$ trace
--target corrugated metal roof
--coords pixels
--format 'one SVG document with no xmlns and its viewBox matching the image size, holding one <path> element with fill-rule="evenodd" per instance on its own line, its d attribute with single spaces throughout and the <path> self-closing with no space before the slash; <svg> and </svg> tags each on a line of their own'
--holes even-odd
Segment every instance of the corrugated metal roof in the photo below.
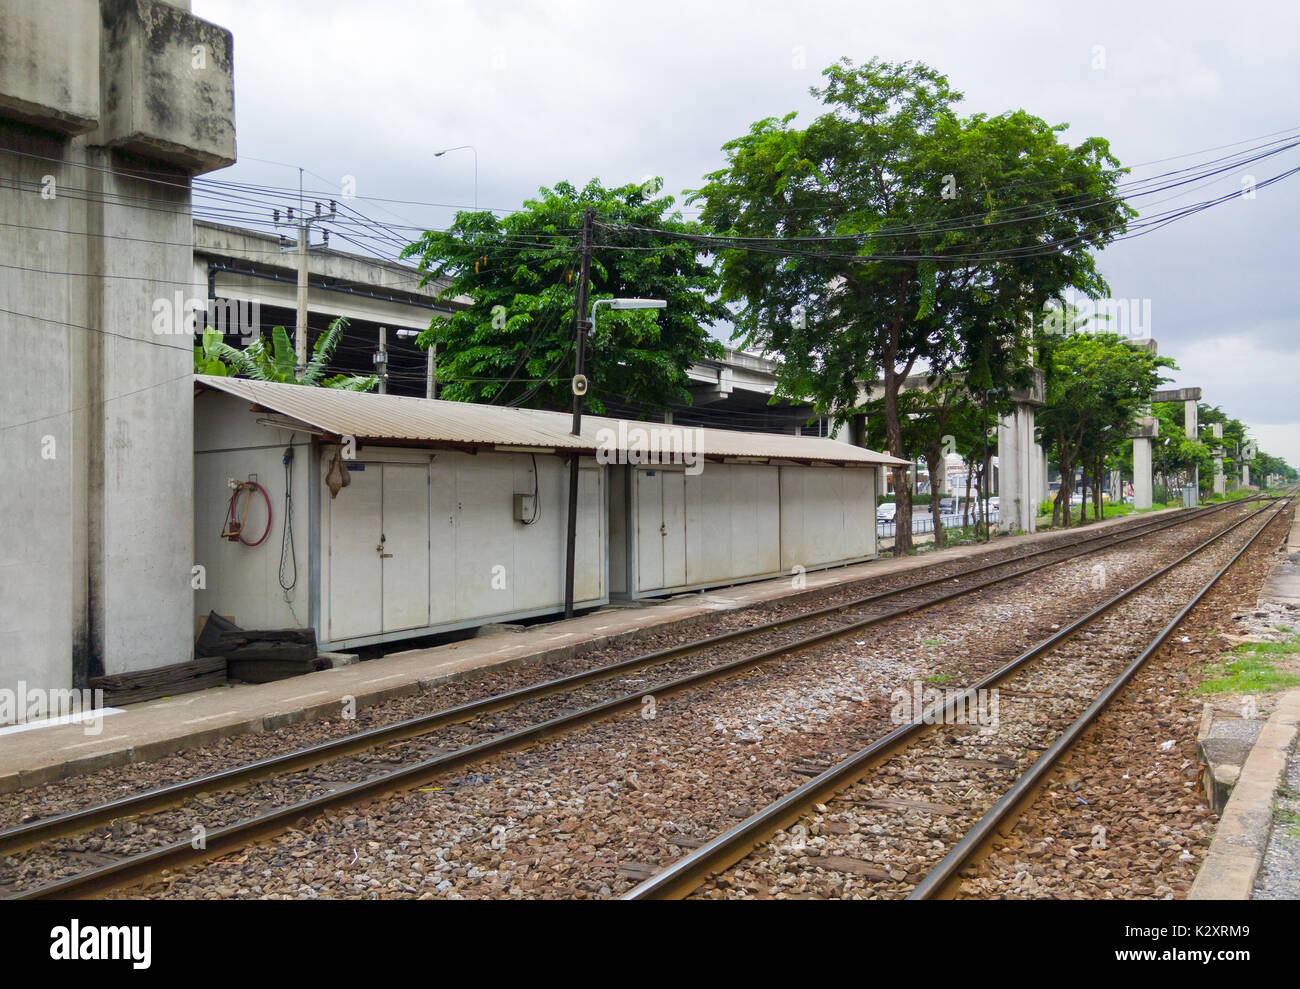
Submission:
<svg viewBox="0 0 1300 989">
<path fill-rule="evenodd" d="M 890 456 L 831 439 L 682 426 L 584 415 L 581 438 L 570 434 L 571 416 L 564 413 L 389 395 L 381 395 L 236 378 L 195 375 L 196 386 L 222 391 L 335 436 L 353 436 L 362 440 L 438 444 L 533 447 L 590 452 L 603 449 L 641 455 L 632 462 L 648 463 L 648 452 L 678 449 L 703 457 L 826 462 L 849 465 L 907 464 Z"/>
</svg>

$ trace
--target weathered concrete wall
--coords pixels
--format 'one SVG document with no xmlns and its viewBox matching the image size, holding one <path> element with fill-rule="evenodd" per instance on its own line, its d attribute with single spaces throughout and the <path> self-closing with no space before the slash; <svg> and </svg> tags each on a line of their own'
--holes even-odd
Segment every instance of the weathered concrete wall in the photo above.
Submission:
<svg viewBox="0 0 1300 989">
<path fill-rule="evenodd" d="M 0 4 L 0 117 L 28 122 L 66 134 L 80 134 L 96 128 L 100 119 L 98 6 L 96 0 L 64 0 L 60 3 L 35 3 L 18 1 Z"/>
<path fill-rule="evenodd" d="M 230 90 L 229 34 L 188 14 L 186 5 L 145 0 L 32 4 L 23 0 L 0 0 L 0 264 L 0 356 L 12 373 L 0 396 L 0 453 L 16 476 L 0 495 L 0 687 L 65 688 L 100 672 L 121 672 L 185 661 L 192 657 L 193 473 L 192 337 L 182 319 L 155 325 L 160 300 L 205 294 L 193 281 L 190 175 L 234 158 L 233 121 L 227 111 L 225 128 L 212 124 L 221 102 L 210 94 Z M 225 59 L 208 58 L 203 79 L 190 79 L 157 61 L 223 36 Z M 133 139 L 116 138 L 121 101 L 153 108 L 153 116 L 131 114 Z M 161 75 L 169 79 L 165 94 L 155 86 Z"/>
<path fill-rule="evenodd" d="M 102 127 L 94 137 L 95 142 L 157 161 L 167 162 L 198 173 L 234 164 L 235 153 L 232 34 L 170 4 L 151 0 L 102 0 L 101 82 L 103 101 Z"/>
</svg>

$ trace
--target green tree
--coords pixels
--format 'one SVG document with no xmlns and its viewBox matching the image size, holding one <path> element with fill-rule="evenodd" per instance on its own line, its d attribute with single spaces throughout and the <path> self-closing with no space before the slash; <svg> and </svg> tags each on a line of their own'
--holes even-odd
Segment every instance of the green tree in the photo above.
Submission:
<svg viewBox="0 0 1300 989">
<path fill-rule="evenodd" d="M 1201 477 L 1213 481 L 1213 459 L 1210 446 L 1196 438 L 1186 436 L 1184 402 L 1168 403 L 1157 403 L 1152 406 L 1152 413 L 1160 423 L 1159 436 L 1152 444 L 1152 460 L 1153 472 L 1160 476 L 1168 489 L 1181 489 L 1184 484 L 1191 482 L 1198 468 Z"/>
<path fill-rule="evenodd" d="M 326 332 L 318 337 L 301 380 L 296 376 L 296 355 L 285 327 L 277 326 L 272 329 L 272 345 L 268 347 L 262 334 L 243 350 L 225 344 L 221 333 L 209 326 L 204 329 L 201 344 L 195 348 L 195 373 L 223 376 L 237 376 L 259 380 L 356 391 L 371 391 L 378 383 L 378 376 L 338 374 L 327 377 L 329 363 L 347 325 L 347 320 L 341 317 L 333 321 Z"/>
<path fill-rule="evenodd" d="M 746 134 L 723 145 L 727 166 L 710 174 L 691 200 L 703 202 L 702 221 L 732 240 L 718 242 L 725 300 L 736 305 L 736 334 L 748 346 L 782 355 L 782 393 L 812 398 L 819 410 L 843 421 L 858 405 L 861 383 L 880 382 L 888 452 L 901 456 L 904 445 L 899 396 L 907 377 L 919 368 L 982 367 L 998 386 L 1015 386 L 1008 371 L 1023 362 L 1025 317 L 1071 287 L 1093 296 L 1106 291 L 1090 253 L 1121 233 L 1131 212 L 1113 193 L 1120 171 L 1104 140 L 1091 138 L 1074 148 L 1057 140 L 1060 129 L 1022 111 L 960 118 L 952 109 L 961 99 L 943 75 L 920 63 L 889 64 L 875 59 L 860 66 L 844 60 L 824 70 L 825 85 L 811 91 L 828 109 L 805 129 L 793 127 L 794 114 L 757 121 Z M 899 525 L 895 554 L 910 547 L 911 499 L 904 468 L 894 468 Z M 993 392 L 993 381 L 976 381 L 972 390 Z"/>
<path fill-rule="evenodd" d="M 446 319 L 436 317 L 418 339 L 420 347 L 437 346 L 441 398 L 562 409 L 570 405 L 578 231 L 587 205 L 593 207 L 598 225 L 591 268 L 590 299 L 636 296 L 666 300 L 666 310 L 602 310 L 588 347 L 584 370 L 590 382 L 587 407 L 601 414 L 605 398 L 662 409 L 673 403 L 690 403 L 687 370 L 697 359 L 722 357 L 722 346 L 709 336 L 708 326 L 729 316 L 718 297 L 719 277 L 686 241 L 663 241 L 646 250 L 640 236 L 617 228 L 648 225 L 679 234 L 699 234 L 703 229 L 672 211 L 673 199 L 647 186 L 628 185 L 608 190 L 594 179 L 581 190 L 564 181 L 525 202 L 522 209 L 499 218 L 489 211 L 460 212 L 448 231 L 428 231 L 402 252 L 404 257 L 418 255 L 424 283 L 437 278 L 451 279 L 442 297 L 471 299 L 469 307 Z"/>
<path fill-rule="evenodd" d="M 1061 483 L 1053 508 L 1053 525 L 1069 522 L 1075 467 L 1081 463 L 1092 468 L 1095 476 L 1101 473 L 1097 454 L 1120 444 L 1164 378 L 1160 369 L 1173 366 L 1172 360 L 1131 345 L 1115 334 L 1073 333 L 1053 343 L 1045 366 L 1046 404 L 1036 418 L 1061 473 Z"/>
<path fill-rule="evenodd" d="M 946 546 L 946 533 L 942 525 L 941 494 L 936 479 L 946 477 L 947 453 L 959 453 L 970 462 L 981 461 L 984 433 L 981 427 L 984 411 L 961 380 L 936 376 L 899 394 L 899 405 L 903 455 L 910 459 L 924 459 L 930 480 L 930 512 L 933 525 L 935 548 Z M 885 420 L 882 415 L 883 398 L 865 404 L 867 446 L 877 450 L 886 440 Z"/>
</svg>

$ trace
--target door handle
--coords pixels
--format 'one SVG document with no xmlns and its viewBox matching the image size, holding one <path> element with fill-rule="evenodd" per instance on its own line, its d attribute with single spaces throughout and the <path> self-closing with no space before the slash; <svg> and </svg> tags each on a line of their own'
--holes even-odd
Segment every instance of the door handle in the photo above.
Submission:
<svg viewBox="0 0 1300 989">
<path fill-rule="evenodd" d="M 381 551 L 380 556 L 381 559 L 386 558 L 392 558 L 394 554 L 388 553 L 382 553 Z"/>
</svg>

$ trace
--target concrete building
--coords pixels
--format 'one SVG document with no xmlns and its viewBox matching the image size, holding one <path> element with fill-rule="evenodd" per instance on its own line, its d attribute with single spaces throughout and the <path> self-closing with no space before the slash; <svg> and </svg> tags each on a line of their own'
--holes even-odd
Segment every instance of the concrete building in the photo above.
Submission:
<svg viewBox="0 0 1300 989">
<path fill-rule="evenodd" d="M 10 376 L 0 396 L 0 454 L 22 482 L 5 485 L 0 505 L 0 687 L 65 688 L 100 673 L 134 671 L 187 660 L 192 656 L 192 333 L 171 300 L 194 294 L 190 178 L 235 161 L 231 33 L 192 15 L 185 0 L 64 0 L 57 4 L 4 0 L 0 5 L 0 269 L 0 357 Z"/>
<path fill-rule="evenodd" d="M 570 435 L 570 417 L 557 413 L 200 376 L 195 400 L 195 545 L 205 580 L 195 596 L 200 615 L 213 610 L 248 628 L 312 625 L 326 648 L 347 648 L 562 611 L 569 455 L 581 456 L 575 598 L 578 607 L 791 574 L 875 557 L 875 471 L 894 459 L 829 439 L 683 427 L 586 416 L 581 437 Z M 224 538 L 233 481 L 257 483 L 246 509 L 237 509 L 245 538 Z M 668 463 L 652 450 L 682 454 Z"/>
</svg>

